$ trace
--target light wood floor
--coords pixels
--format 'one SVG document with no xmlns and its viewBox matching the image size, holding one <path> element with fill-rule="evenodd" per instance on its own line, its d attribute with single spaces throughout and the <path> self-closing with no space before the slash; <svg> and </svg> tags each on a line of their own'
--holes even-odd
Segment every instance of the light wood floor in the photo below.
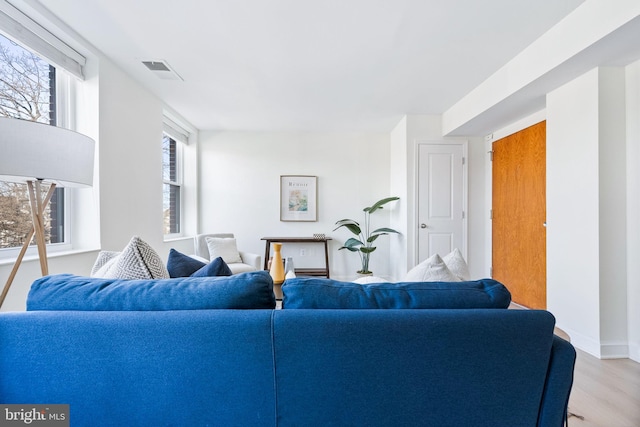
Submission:
<svg viewBox="0 0 640 427">
<path fill-rule="evenodd" d="M 577 355 L 574 373 L 574 381 L 569 402 L 569 410 L 570 416 L 568 421 L 569 427 L 640 427 L 640 364 L 629 359 L 621 359 L 601 360 L 583 351 L 576 349 Z M 555 334 L 569 341 L 570 337 L 563 331 L 556 327 Z M 527 309 L 511 302 L 510 309 Z"/>
<path fill-rule="evenodd" d="M 577 349 L 576 365 L 574 373 L 574 382 L 569 403 L 569 412 L 578 416 L 569 416 L 569 427 L 640 427 L 640 364 L 628 359 L 601 360 Z"/>
</svg>

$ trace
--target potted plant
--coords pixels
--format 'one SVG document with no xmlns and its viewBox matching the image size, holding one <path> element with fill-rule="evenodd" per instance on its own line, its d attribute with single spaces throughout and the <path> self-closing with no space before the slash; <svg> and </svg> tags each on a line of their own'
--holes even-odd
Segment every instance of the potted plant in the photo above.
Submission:
<svg viewBox="0 0 640 427">
<path fill-rule="evenodd" d="M 399 197 L 388 197 L 378 201 L 371 206 L 363 208 L 364 214 L 364 222 L 362 227 L 357 221 L 350 219 L 344 219 L 336 222 L 337 226 L 334 231 L 342 227 L 345 227 L 354 234 L 357 238 L 349 238 L 338 250 L 346 249 L 352 252 L 358 252 L 361 259 L 361 270 L 356 272 L 361 275 L 371 275 L 372 273 L 369 269 L 369 261 L 371 253 L 377 249 L 373 244 L 379 236 L 386 235 L 393 233 L 399 234 L 399 232 L 390 228 L 378 228 L 372 231 L 370 229 L 370 218 L 371 214 L 380 209 L 386 204 L 393 201 L 399 200 Z"/>
</svg>

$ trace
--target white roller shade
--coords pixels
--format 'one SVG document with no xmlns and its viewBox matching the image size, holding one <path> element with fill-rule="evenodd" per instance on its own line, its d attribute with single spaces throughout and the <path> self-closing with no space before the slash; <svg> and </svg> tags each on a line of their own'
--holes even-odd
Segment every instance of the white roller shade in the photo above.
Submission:
<svg viewBox="0 0 640 427">
<path fill-rule="evenodd" d="M 175 140 L 183 143 L 188 145 L 190 132 L 186 130 L 178 124 L 166 117 L 164 117 L 163 124 L 163 128 L 164 132 L 170 136 Z"/>
<path fill-rule="evenodd" d="M 86 58 L 58 38 L 5 0 L 0 0 L 0 31 L 11 39 L 44 58 L 52 64 L 69 72 L 79 78 L 84 80 L 83 68 L 86 62 Z"/>
</svg>

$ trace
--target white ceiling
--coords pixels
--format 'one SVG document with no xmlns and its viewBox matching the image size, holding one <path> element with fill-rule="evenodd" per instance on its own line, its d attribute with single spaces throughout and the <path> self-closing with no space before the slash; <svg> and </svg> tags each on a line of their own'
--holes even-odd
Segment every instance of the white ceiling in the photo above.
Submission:
<svg viewBox="0 0 640 427">
<path fill-rule="evenodd" d="M 200 130 L 258 130 L 390 131 L 404 114 L 441 114 L 585 0 L 180 0 L 38 0 L 50 11 Z M 185 81 L 161 80 L 142 65 L 141 60 L 165 60 Z"/>
</svg>

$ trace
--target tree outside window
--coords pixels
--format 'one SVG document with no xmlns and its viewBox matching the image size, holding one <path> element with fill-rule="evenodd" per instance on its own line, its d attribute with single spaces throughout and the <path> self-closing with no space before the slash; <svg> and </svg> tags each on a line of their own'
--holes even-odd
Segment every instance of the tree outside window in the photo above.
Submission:
<svg viewBox="0 0 640 427">
<path fill-rule="evenodd" d="M 173 234 L 177 234 L 181 232 L 180 223 L 181 209 L 180 205 L 181 193 L 180 148 L 179 143 L 174 139 L 165 133 L 162 141 L 163 163 L 163 204 L 164 224 L 163 231 L 165 235 Z"/>
<path fill-rule="evenodd" d="M 39 57 L 6 38 L 0 35 L 0 116 L 33 121 L 56 125 L 56 69 Z M 32 225 L 27 185 L 0 181 L 0 248 L 22 247 Z M 45 231 L 47 243 L 59 243 L 64 241 L 64 189 L 57 188 L 45 213 Z"/>
</svg>

